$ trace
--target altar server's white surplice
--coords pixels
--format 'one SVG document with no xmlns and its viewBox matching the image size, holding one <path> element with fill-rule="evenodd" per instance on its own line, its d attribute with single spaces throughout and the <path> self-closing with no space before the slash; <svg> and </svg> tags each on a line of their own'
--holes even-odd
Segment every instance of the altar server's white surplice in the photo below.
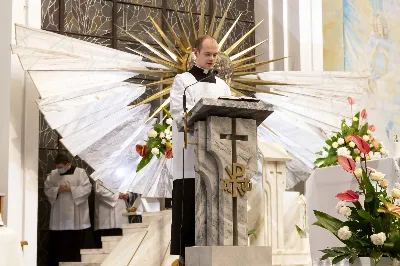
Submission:
<svg viewBox="0 0 400 266">
<path fill-rule="evenodd" d="M 90 224 L 89 211 L 88 198 L 91 192 L 92 185 L 84 169 L 76 168 L 73 174 L 62 175 L 61 176 L 57 170 L 52 171 L 45 182 L 45 193 L 51 205 L 50 230 L 80 230 L 89 228 L 92 225 Z M 58 193 L 59 186 L 68 184 L 71 188 L 71 192 Z"/>
<path fill-rule="evenodd" d="M 111 229 L 118 228 L 122 228 L 123 224 L 129 224 L 129 218 L 121 215 L 126 211 L 126 204 L 124 199 L 119 199 L 119 192 L 117 191 L 113 192 L 107 189 L 101 184 L 98 182 L 96 182 L 95 187 L 95 230 Z"/>
</svg>

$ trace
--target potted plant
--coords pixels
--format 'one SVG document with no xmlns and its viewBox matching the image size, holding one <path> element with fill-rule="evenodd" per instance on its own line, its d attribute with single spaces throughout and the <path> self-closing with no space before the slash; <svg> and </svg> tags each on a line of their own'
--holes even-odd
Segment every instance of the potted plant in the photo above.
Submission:
<svg viewBox="0 0 400 266">
<path fill-rule="evenodd" d="M 389 184 L 385 178 L 385 174 L 368 167 L 366 156 L 363 156 L 360 164 L 360 168 L 356 168 L 356 163 L 351 156 L 340 155 L 337 159 L 340 165 L 348 172 L 352 173 L 359 185 L 358 191 L 348 190 L 344 192 L 338 193 L 336 197 L 340 200 L 336 207 L 338 213 L 344 217 L 345 221 L 340 220 L 321 211 L 313 210 L 318 222 L 313 223 L 329 231 L 341 241 L 345 245 L 342 247 L 333 247 L 322 250 L 325 253 L 321 259 L 333 258 L 332 264 L 335 264 L 345 259 L 349 259 L 349 262 L 356 265 L 370 265 L 373 263 L 381 265 L 392 265 L 393 261 L 398 261 L 400 258 L 400 208 L 399 204 L 400 194 L 400 184 L 396 183 L 390 193 L 386 192 Z M 371 149 L 370 145 L 362 138 L 356 135 L 349 136 L 363 155 L 369 154 Z M 360 198 L 361 194 L 364 198 L 363 204 Z"/>
</svg>

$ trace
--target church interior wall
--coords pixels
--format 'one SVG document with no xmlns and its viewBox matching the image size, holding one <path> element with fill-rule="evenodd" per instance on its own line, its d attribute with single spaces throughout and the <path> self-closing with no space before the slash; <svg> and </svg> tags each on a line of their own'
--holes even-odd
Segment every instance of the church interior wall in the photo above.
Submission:
<svg viewBox="0 0 400 266">
<path fill-rule="evenodd" d="M 2 1 L 1 19 L 2 37 L 0 51 L 2 55 L 1 66 L 2 94 L 0 103 L 2 124 L 0 137 L 2 151 L 1 166 L 0 191 L 7 194 L 3 207 L 3 214 L 5 223 L 16 232 L 19 239 L 28 241 L 28 246 L 24 246 L 24 255 L 25 265 L 36 265 L 37 219 L 37 202 L 38 142 L 39 131 L 38 124 L 38 111 L 35 101 L 39 96 L 28 75 L 22 69 L 18 57 L 10 53 L 10 43 L 14 43 L 14 23 L 40 28 L 40 1 L 16 0 Z"/>
<path fill-rule="evenodd" d="M 283 60 L 269 64 L 258 70 L 285 71 L 321 71 L 323 67 L 323 49 L 322 28 L 321 24 L 322 18 L 322 6 L 321 1 L 307 0 L 255 0 L 255 19 L 256 23 L 264 20 L 256 31 L 256 43 L 268 39 L 268 41 L 259 46 L 256 50 L 256 54 L 262 54 L 259 60 L 269 60 L 278 58 L 287 57 Z"/>
</svg>

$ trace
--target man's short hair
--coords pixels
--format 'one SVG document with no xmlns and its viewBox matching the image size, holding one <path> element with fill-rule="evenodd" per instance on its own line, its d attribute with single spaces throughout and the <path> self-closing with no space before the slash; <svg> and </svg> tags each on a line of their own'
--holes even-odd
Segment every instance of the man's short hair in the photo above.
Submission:
<svg viewBox="0 0 400 266">
<path fill-rule="evenodd" d="M 69 158 L 66 154 L 62 153 L 59 153 L 54 160 L 55 164 L 63 164 L 65 165 L 72 162 L 70 160 Z"/>
<path fill-rule="evenodd" d="M 211 39 L 217 42 L 216 39 L 209 35 L 204 35 L 200 37 L 196 40 L 195 44 L 195 48 L 199 51 L 201 50 L 203 42 L 208 39 Z"/>
</svg>

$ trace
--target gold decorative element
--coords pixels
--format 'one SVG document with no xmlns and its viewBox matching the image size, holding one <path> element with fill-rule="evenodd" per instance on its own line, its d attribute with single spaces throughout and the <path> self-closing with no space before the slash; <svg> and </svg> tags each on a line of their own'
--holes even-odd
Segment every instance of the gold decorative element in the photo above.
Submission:
<svg viewBox="0 0 400 266">
<path fill-rule="evenodd" d="M 126 208 L 126 210 L 129 214 L 130 213 L 136 212 L 137 208 L 135 207 L 128 207 L 130 208 Z"/>
<path fill-rule="evenodd" d="M 224 50 L 224 46 L 239 21 L 241 14 L 240 14 L 224 36 L 220 37 L 229 10 L 234 0 L 230 1 L 221 19 L 217 24 L 216 11 L 212 16 L 208 31 L 206 31 L 205 20 L 205 0 L 201 0 L 199 27 L 196 29 L 193 12 L 189 11 L 189 35 L 185 30 L 182 22 L 181 15 L 178 11 L 178 5 L 176 0 L 173 0 L 174 15 L 176 17 L 179 30 L 176 32 L 167 19 L 163 17 L 165 25 L 169 34 L 163 31 L 161 27 L 149 13 L 148 17 L 162 39 L 159 39 L 145 29 L 146 33 L 162 48 L 163 52 L 159 51 L 132 33 L 126 32 L 123 28 L 119 27 L 120 29 L 147 48 L 152 53 L 146 53 L 135 50 L 131 50 L 146 58 L 167 68 L 166 70 L 155 70 L 135 71 L 138 73 L 165 78 L 161 81 L 154 82 L 148 85 L 160 85 L 168 87 L 155 94 L 135 105 L 135 107 L 152 101 L 169 94 L 169 90 L 175 76 L 191 68 L 195 62 L 195 57 L 192 52 L 196 38 L 205 34 L 211 35 L 218 41 L 221 51 L 218 56 L 215 68 L 219 73 L 219 77 L 226 81 L 231 87 L 232 95 L 242 95 L 241 90 L 253 92 L 257 92 L 272 93 L 268 90 L 262 89 L 258 89 L 256 85 L 283 85 L 282 83 L 268 82 L 262 82 L 255 74 L 260 73 L 253 70 L 255 68 L 284 58 L 282 58 L 254 63 L 247 63 L 260 55 L 253 55 L 240 59 L 267 40 L 262 41 L 242 51 L 235 52 L 238 48 L 255 30 L 262 22 L 257 23 L 251 30 L 247 32 L 230 47 Z M 158 108 L 151 116 L 153 117 L 163 109 Z"/>
<path fill-rule="evenodd" d="M 241 177 L 245 176 L 246 170 L 245 165 L 237 163 L 233 163 L 233 167 L 232 172 L 227 165 L 225 169 L 228 174 L 230 178 L 224 179 L 222 179 L 223 185 L 222 191 L 230 193 L 234 196 L 232 197 L 237 197 L 239 191 L 240 196 L 244 196 L 245 195 L 247 191 L 251 191 L 252 189 L 252 184 L 249 179 L 245 177 L 241 178 Z"/>
<path fill-rule="evenodd" d="M 20 244 L 23 252 L 24 249 L 24 246 L 28 245 L 28 241 L 22 240 L 24 241 L 20 241 Z"/>
</svg>

